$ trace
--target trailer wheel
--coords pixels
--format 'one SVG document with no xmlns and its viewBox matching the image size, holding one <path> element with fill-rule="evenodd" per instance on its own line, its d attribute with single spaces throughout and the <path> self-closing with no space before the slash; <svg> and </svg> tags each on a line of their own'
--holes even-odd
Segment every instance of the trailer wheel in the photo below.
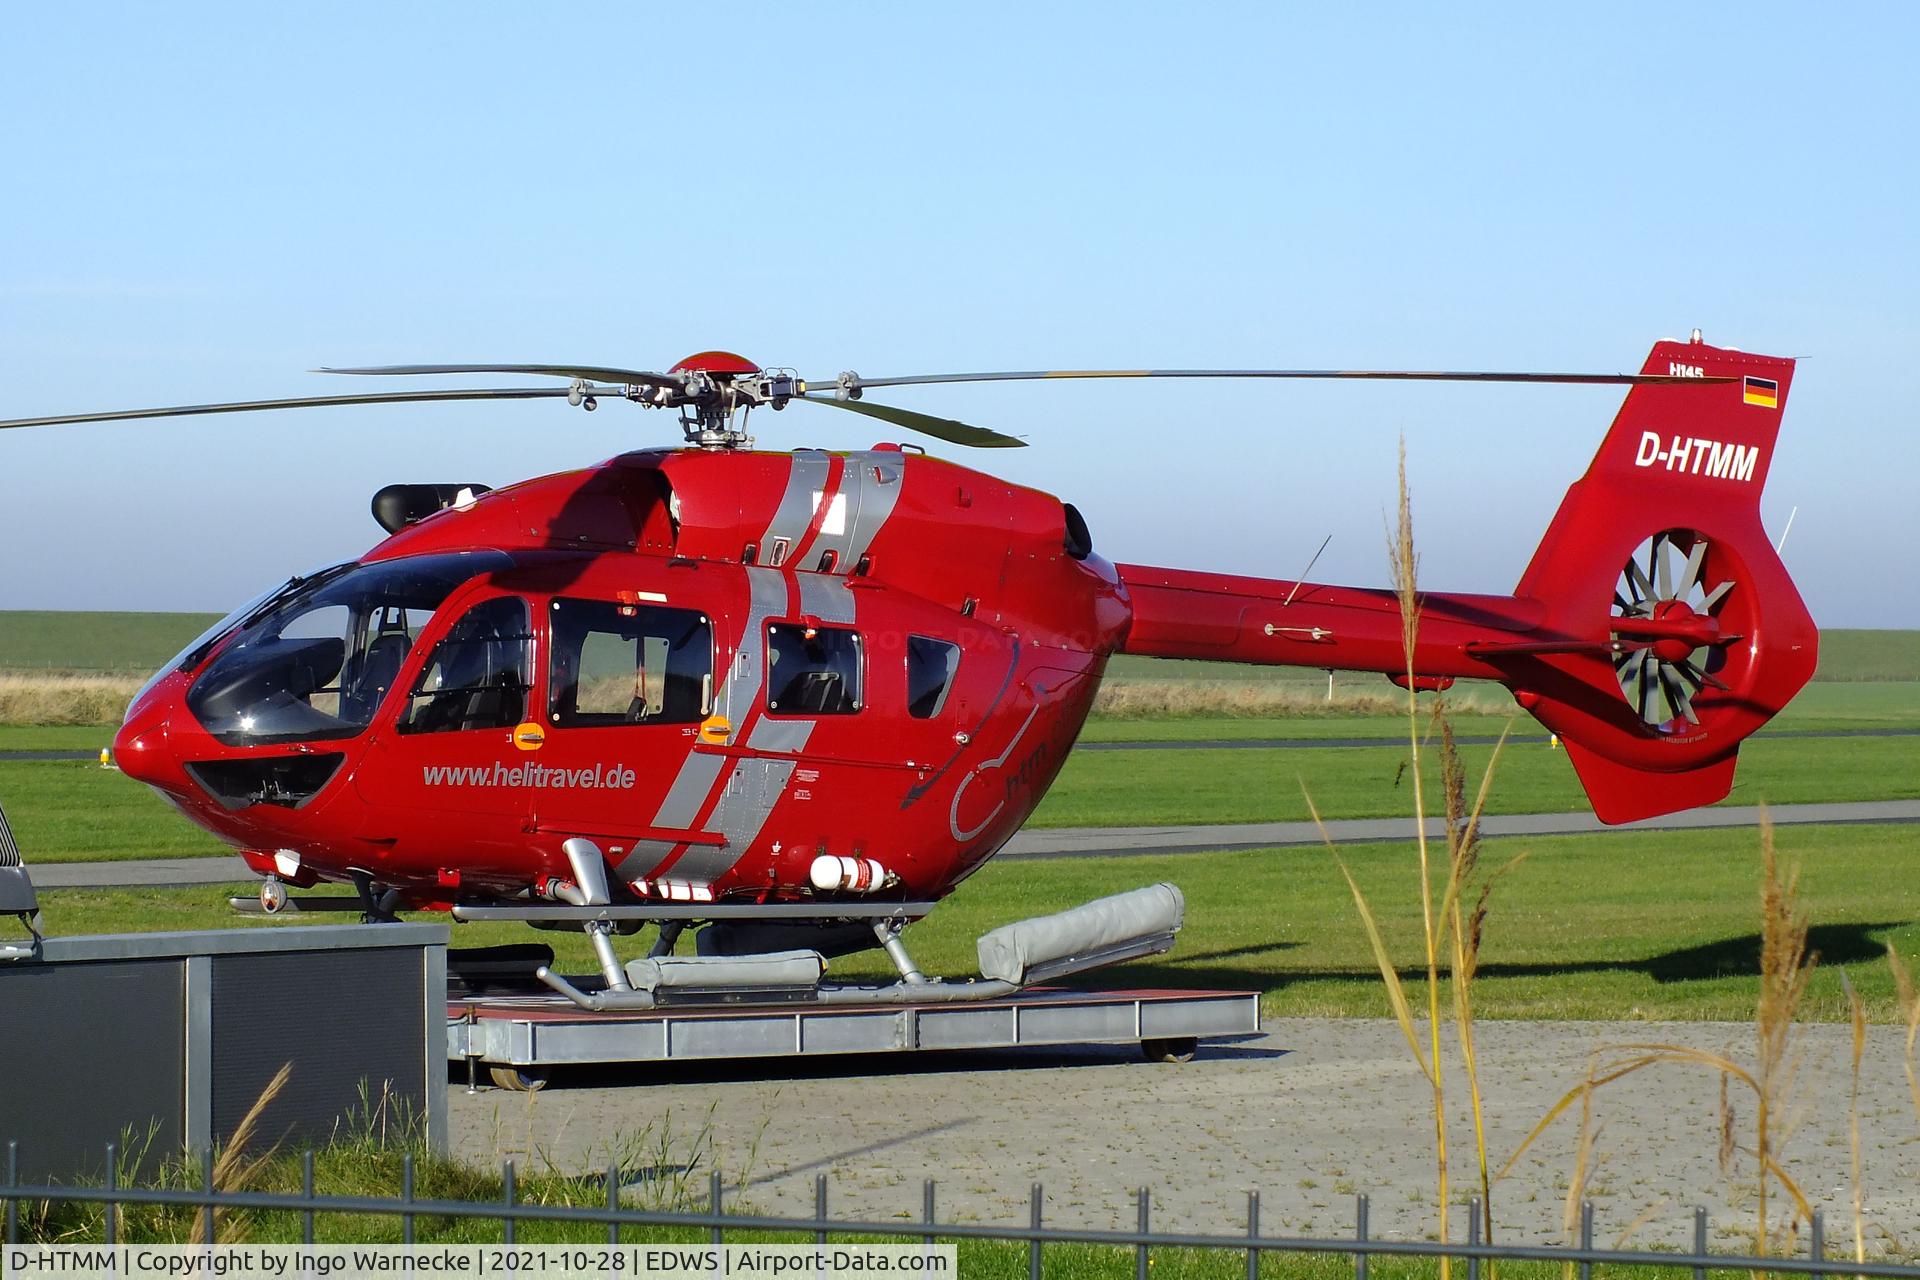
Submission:
<svg viewBox="0 0 1920 1280">
<path fill-rule="evenodd" d="M 548 1070 L 542 1067 L 518 1066 L 507 1064 L 490 1064 L 488 1068 L 492 1082 L 498 1088 L 518 1092 L 536 1092 L 546 1087 L 550 1078 Z"/>
<path fill-rule="evenodd" d="M 1197 1037 L 1175 1037 L 1143 1040 L 1140 1046 L 1146 1061 L 1177 1064 L 1192 1061 L 1197 1051 Z"/>
</svg>

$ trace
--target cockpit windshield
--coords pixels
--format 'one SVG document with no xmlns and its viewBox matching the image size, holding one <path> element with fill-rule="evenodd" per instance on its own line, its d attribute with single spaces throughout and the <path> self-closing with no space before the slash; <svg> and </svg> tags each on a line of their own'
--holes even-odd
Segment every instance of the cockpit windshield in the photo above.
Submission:
<svg viewBox="0 0 1920 1280">
<path fill-rule="evenodd" d="M 368 726 L 433 612 L 462 584 L 479 574 L 511 567 L 511 558 L 501 552 L 485 551 L 418 556 L 344 567 L 288 586 L 250 613 L 237 636 L 192 685 L 186 705 L 212 735 L 231 745 L 334 739 L 352 737 Z"/>
</svg>

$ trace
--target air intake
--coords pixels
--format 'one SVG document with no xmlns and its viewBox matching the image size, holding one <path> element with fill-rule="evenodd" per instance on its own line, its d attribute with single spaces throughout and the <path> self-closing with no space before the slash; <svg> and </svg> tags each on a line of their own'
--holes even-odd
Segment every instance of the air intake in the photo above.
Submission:
<svg viewBox="0 0 1920 1280">
<path fill-rule="evenodd" d="M 380 489 L 371 500 L 372 514 L 381 527 L 390 534 L 450 507 L 466 507 L 490 490 L 489 486 L 478 484 L 391 484 Z"/>
</svg>

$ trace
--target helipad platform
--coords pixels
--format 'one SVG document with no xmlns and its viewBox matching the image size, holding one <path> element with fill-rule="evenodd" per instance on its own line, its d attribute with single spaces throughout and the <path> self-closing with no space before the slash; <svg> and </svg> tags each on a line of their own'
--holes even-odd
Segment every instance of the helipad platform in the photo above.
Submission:
<svg viewBox="0 0 1920 1280">
<path fill-rule="evenodd" d="M 796 1001 L 775 1003 L 675 1005 L 616 1013 L 590 1013 L 555 995 L 484 995 L 448 1001 L 448 1060 L 488 1066 L 497 1082 L 510 1087 L 537 1087 L 551 1068 L 571 1065 L 792 1057 L 817 1055 L 1139 1043 L 1150 1058 L 1184 1061 L 1202 1038 L 1254 1034 L 1260 1030 L 1258 995 L 1252 992 L 1169 990 L 1100 991 L 1038 988 L 975 1003 L 895 1003 L 848 1006 Z"/>
</svg>

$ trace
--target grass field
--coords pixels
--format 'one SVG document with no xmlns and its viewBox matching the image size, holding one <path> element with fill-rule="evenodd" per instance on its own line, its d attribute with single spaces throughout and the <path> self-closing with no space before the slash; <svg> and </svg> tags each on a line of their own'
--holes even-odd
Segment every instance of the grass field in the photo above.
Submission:
<svg viewBox="0 0 1920 1280">
<path fill-rule="evenodd" d="M 136 674 L 144 678 L 219 619 L 220 614 L 115 612 L 0 611 L 0 670 L 50 670 Z"/>
<path fill-rule="evenodd" d="M 1080 736 L 1082 742 L 1342 738 L 1378 738 L 1404 740 L 1408 729 L 1403 709 L 1397 713 L 1374 715 L 1342 714 L 1323 717 L 1279 716 L 1256 717 L 1174 716 L 1146 719 L 1093 717 Z M 1760 733 L 1813 732 L 1861 729 L 1920 729 L 1920 682 L 1822 682 L 1809 685 Z M 1457 733 L 1463 736 L 1497 736 L 1510 721 L 1516 738 L 1544 740 L 1548 731 L 1509 701 L 1495 714 L 1460 713 L 1451 716 Z M 5 728 L 0 730 L 0 749 L 7 744 Z"/>
<path fill-rule="evenodd" d="M 1631 832 L 1490 842 L 1490 866 L 1527 851 L 1529 860 L 1500 883 L 1489 920 L 1475 999 L 1481 1016 L 1493 1018 L 1741 1020 L 1751 1015 L 1758 954 L 1758 836 L 1753 830 L 1671 833 Z M 1380 979 L 1334 860 L 1321 848 L 991 863 L 907 936 L 921 965 L 950 975 L 976 972 L 972 940 L 989 928 L 1159 880 L 1172 881 L 1186 893 L 1188 926 L 1170 957 L 1102 971 L 1088 982 L 1260 990 L 1269 1015 L 1385 1016 Z M 1908 956 L 1920 955 L 1920 850 L 1911 827 L 1788 827 L 1777 834 L 1782 854 L 1804 865 L 1803 893 L 1822 965 L 1809 994 L 1808 1017 L 1833 1021 L 1846 1016 L 1838 971 L 1844 967 L 1876 1020 L 1891 1020 L 1895 1006 L 1883 948 L 1891 940 Z M 61 933 L 283 925 L 233 916 L 218 889 L 50 891 L 44 895 L 48 922 Z M 1409 978 L 1418 952 L 1419 918 L 1411 849 L 1402 843 L 1343 848 Z M 535 938 L 514 924 L 454 925 L 455 946 L 489 945 Z M 536 937 L 553 945 L 569 971 L 593 971 L 584 940 L 551 932 Z M 835 976 L 886 975 L 886 960 L 876 953 L 834 961 Z"/>
<path fill-rule="evenodd" d="M 0 725 L 0 752 L 82 751 L 93 752 L 111 745 L 113 726 L 88 725 Z"/>
<path fill-rule="evenodd" d="M 1408 752 L 1399 746 L 1316 750 L 1247 748 L 1075 752 L 1030 823 L 1036 826 L 1147 826 L 1174 823 L 1227 823 L 1305 820 L 1308 816 L 1303 785 L 1324 817 L 1381 817 L 1410 812 L 1410 783 L 1395 784 Z M 1848 739 L 1758 739 L 1743 746 L 1730 804 L 1896 799 L 1920 797 L 1920 736 Z M 1488 812 L 1505 813 L 1578 811 L 1588 805 L 1565 753 L 1534 741 L 1503 753 Z M 1460 751 L 1476 781 L 1493 748 L 1467 745 Z M 1427 795 L 1436 795 L 1437 765 L 1430 764 Z"/>
<path fill-rule="evenodd" d="M 1306 787 L 1324 818 L 1387 817 L 1410 811 L 1410 783 L 1400 777 L 1406 750 L 1397 747 L 1313 749 L 1200 749 L 1075 752 L 1031 821 L 1037 827 L 1116 826 L 1306 820 Z M 23 850 L 37 861 L 82 861 L 217 854 L 227 849 L 183 819 L 145 787 L 92 763 L 0 761 L 0 795 Z M 1760 739 L 1744 747 L 1730 804 L 1920 798 L 1920 737 L 1850 739 Z M 1576 812 L 1588 804 L 1564 753 L 1537 741 L 1506 749 L 1487 809 L 1495 813 Z M 1493 748 L 1468 745 L 1461 753 L 1475 779 Z M 1428 762 L 1428 795 L 1437 794 L 1437 765 Z"/>
</svg>

